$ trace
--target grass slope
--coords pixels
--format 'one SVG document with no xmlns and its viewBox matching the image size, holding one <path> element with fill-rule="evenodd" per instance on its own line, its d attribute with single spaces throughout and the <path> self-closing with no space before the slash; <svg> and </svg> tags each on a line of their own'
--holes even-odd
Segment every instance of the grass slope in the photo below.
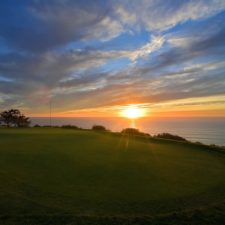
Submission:
<svg viewBox="0 0 225 225">
<path fill-rule="evenodd" d="M 31 224 L 118 224 L 211 224 L 224 224 L 225 218 L 225 157 L 223 153 L 214 152 L 205 147 L 186 143 L 126 136 L 118 134 L 55 128 L 32 128 L 28 129 L 0 129 L 0 224 Z"/>
</svg>

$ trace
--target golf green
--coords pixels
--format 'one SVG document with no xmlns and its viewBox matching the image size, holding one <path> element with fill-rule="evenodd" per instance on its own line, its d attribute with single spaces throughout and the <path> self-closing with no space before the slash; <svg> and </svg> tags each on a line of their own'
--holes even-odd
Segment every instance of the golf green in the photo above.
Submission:
<svg viewBox="0 0 225 225">
<path fill-rule="evenodd" d="M 211 150 L 207 147 L 194 144 L 125 135 L 112 133 L 56 128 L 7 129 L 3 128 L 0 131 L 0 224 L 143 224 L 164 224 L 163 218 L 171 218 L 166 224 L 186 224 L 184 217 L 194 222 L 190 224 L 212 224 L 225 219 L 225 208 L 224 204 L 225 198 L 225 154 Z M 201 217 L 193 219 L 197 211 Z"/>
</svg>

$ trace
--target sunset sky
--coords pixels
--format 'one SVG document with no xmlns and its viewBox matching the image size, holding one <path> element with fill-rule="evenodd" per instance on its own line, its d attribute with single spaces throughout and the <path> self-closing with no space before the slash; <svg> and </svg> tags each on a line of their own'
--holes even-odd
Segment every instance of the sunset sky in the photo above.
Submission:
<svg viewBox="0 0 225 225">
<path fill-rule="evenodd" d="M 108 0 L 53 0 L 1 0 L 0 5 L 0 110 L 12 108 L 17 108 L 30 116 L 45 116 L 49 114 L 49 107 L 51 102 L 53 116 L 118 116 L 120 111 L 132 104 L 137 107 L 145 110 L 145 116 L 225 116 L 225 0 Z"/>
</svg>

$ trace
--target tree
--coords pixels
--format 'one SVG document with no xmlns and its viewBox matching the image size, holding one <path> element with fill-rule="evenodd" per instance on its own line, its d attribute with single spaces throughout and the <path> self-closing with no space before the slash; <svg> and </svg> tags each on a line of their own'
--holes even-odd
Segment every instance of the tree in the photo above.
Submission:
<svg viewBox="0 0 225 225">
<path fill-rule="evenodd" d="M 30 123 L 30 122 L 29 118 L 23 115 L 20 115 L 17 119 L 16 121 L 17 127 L 28 127 Z"/>
<path fill-rule="evenodd" d="M 7 110 L 0 113 L 0 119 L 1 123 L 6 125 L 8 127 L 12 126 L 21 127 L 28 127 L 30 123 L 30 122 L 29 118 L 22 114 L 21 113 L 18 109 L 9 109 L 11 110 Z"/>
</svg>

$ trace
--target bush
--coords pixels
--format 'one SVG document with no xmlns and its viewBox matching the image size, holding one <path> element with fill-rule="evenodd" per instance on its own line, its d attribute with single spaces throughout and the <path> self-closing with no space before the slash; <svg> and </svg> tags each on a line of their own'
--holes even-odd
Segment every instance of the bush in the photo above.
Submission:
<svg viewBox="0 0 225 225">
<path fill-rule="evenodd" d="M 160 133 L 162 134 L 158 134 L 153 137 L 157 138 L 168 139 L 170 140 L 183 141 L 187 142 L 188 141 L 184 138 L 177 135 L 175 135 L 168 133 Z"/>
<path fill-rule="evenodd" d="M 147 133 L 140 132 L 138 129 L 134 128 L 126 128 L 122 130 L 121 133 L 124 134 L 134 135 L 145 136 L 151 137 L 151 135 Z"/>
<path fill-rule="evenodd" d="M 198 141 L 194 142 L 195 144 L 200 145 L 205 145 L 201 142 Z"/>
<path fill-rule="evenodd" d="M 72 129 L 80 129 L 80 128 L 74 125 L 62 125 L 61 128 Z"/>
<path fill-rule="evenodd" d="M 32 127 L 38 128 L 36 127 L 42 127 L 38 124 L 36 124 Z"/>
<path fill-rule="evenodd" d="M 140 134 L 140 131 L 138 129 L 134 128 L 126 128 L 122 130 L 121 133 L 126 134 L 135 135 Z"/>
<path fill-rule="evenodd" d="M 100 125 L 94 125 L 92 128 L 92 130 L 99 131 L 107 131 L 107 130 L 104 126 Z"/>
</svg>

